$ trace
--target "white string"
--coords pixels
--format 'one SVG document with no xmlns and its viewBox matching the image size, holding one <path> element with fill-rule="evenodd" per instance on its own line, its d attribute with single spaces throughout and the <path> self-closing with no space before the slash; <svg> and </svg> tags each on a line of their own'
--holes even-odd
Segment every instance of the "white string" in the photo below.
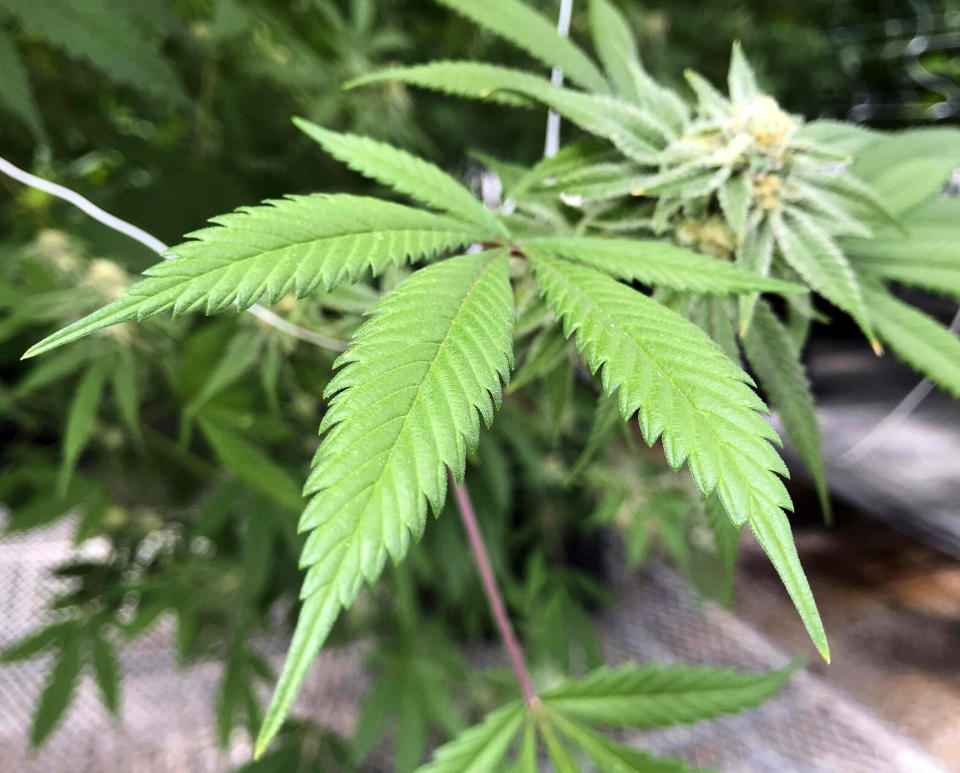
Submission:
<svg viewBox="0 0 960 773">
<path fill-rule="evenodd" d="M 548 111 L 544 153 L 544 157 L 553 157 L 559 149 L 560 141 L 560 116 L 554 110 Z M 558 33 L 564 37 L 568 36 L 572 11 L 573 0 L 561 0 L 557 29 Z M 554 67 L 551 73 L 551 83 L 560 87 L 563 83 L 563 77 L 562 68 Z"/>
<path fill-rule="evenodd" d="M 933 389 L 934 385 L 928 378 L 924 378 L 868 433 L 849 449 L 840 456 L 841 463 L 852 466 L 856 464 L 873 451 L 887 433 L 901 424 L 919 405 Z M 950 324 L 948 330 L 956 335 L 960 329 L 960 310 L 958 310 Z"/>
<path fill-rule="evenodd" d="M 167 259 L 174 259 L 176 255 L 165 254 L 169 247 L 146 231 L 103 210 L 75 191 L 31 174 L 0 157 L 0 171 L 29 186 L 43 191 L 68 202 L 102 224 L 138 242 Z M 339 340 L 331 338 L 291 323 L 259 304 L 255 304 L 246 310 L 262 321 L 280 331 L 316 346 L 336 351 L 346 350 L 346 344 Z"/>
</svg>

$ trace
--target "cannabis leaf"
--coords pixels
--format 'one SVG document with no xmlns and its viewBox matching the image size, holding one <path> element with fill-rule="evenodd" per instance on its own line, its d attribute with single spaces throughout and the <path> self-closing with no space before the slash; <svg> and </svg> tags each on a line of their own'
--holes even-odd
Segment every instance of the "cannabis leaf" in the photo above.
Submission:
<svg viewBox="0 0 960 773">
<path fill-rule="evenodd" d="M 385 80 L 395 80 L 460 96 L 488 100 L 514 106 L 528 106 L 539 102 L 549 107 L 591 133 L 609 140 L 629 158 L 648 164 L 657 163 L 659 153 L 674 130 L 649 110 L 631 103 L 609 96 L 580 92 L 553 85 L 548 81 L 523 71 L 477 62 L 433 62 L 433 63 L 393 69 L 360 77 L 346 85 L 351 88 Z"/>
<path fill-rule="evenodd" d="M 488 209 L 459 182 L 434 165 L 390 145 L 364 137 L 329 131 L 305 120 L 294 118 L 295 125 L 317 142 L 333 156 L 364 175 L 387 185 L 429 206 L 465 220 L 475 226 L 487 229 L 492 233 L 506 234 L 504 227 Z"/>
<path fill-rule="evenodd" d="M 554 23 L 536 11 L 515 0 L 486 0 L 480 3 L 469 0 L 438 0 L 440 2 L 517 45 L 550 67 L 560 67 L 567 78 L 590 90 L 601 93 L 610 90 L 603 76 L 592 61 L 570 39 L 559 34 Z"/>
<path fill-rule="evenodd" d="M 817 423 L 813 397 L 800 357 L 800 352 L 786 329 L 767 304 L 761 301 L 757 306 L 753 325 L 743 340 L 744 350 L 751 365 L 774 408 L 779 414 L 787 433 L 804 463 L 812 475 L 824 515 L 829 519 L 830 508 L 820 434 Z"/>
<path fill-rule="evenodd" d="M 118 82 L 162 96 L 172 101 L 183 101 L 185 97 L 172 68 L 161 55 L 155 42 L 146 39 L 135 26 L 121 16 L 103 0 L 85 0 L 81 3 L 64 0 L 45 0 L 41 3 L 24 0 L 4 0 L 3 7 L 15 16 L 27 29 L 60 47 L 69 54 L 85 60 L 108 77 Z"/>
<path fill-rule="evenodd" d="M 642 728 L 694 722 L 754 707 L 779 691 L 799 665 L 795 663 L 771 673 L 743 674 L 724 669 L 671 665 L 626 663 L 613 668 L 601 667 L 580 680 L 568 682 L 540 695 L 535 703 L 526 706 L 518 701 L 501 707 L 436 751 L 432 762 L 420 768 L 418 773 L 462 773 L 506 769 L 505 759 L 515 746 L 515 770 L 534 773 L 537 769 L 538 747 L 541 741 L 556 770 L 579 770 L 565 741 L 591 758 L 601 770 L 652 773 L 681 773 L 689 769 L 680 761 L 652 757 L 643 751 L 616 742 L 598 733 L 590 725 Z"/>
<path fill-rule="evenodd" d="M 639 666 L 630 662 L 614 668 L 601 667 L 583 679 L 560 686 L 540 695 L 544 705 L 572 719 L 610 726 L 642 728 L 694 722 L 742 710 L 762 703 L 778 691 L 796 669 L 795 665 L 773 673 L 743 674 L 721 669 L 650 663 Z"/>
<path fill-rule="evenodd" d="M 633 239 L 608 239 L 596 237 L 580 237 L 558 238 L 544 237 L 524 240 L 520 243 L 560 255 L 565 258 L 589 266 L 619 279 L 698 293 L 716 294 L 758 292 L 802 293 L 805 289 L 801 285 L 747 273 L 728 263 L 661 241 Z"/>
<path fill-rule="evenodd" d="M 706 495 L 716 489 L 734 525 L 748 524 L 776 567 L 815 644 L 826 659 L 830 656 L 818 612 L 798 560 L 783 508 L 792 508 L 790 499 L 777 475 L 788 475 L 785 466 L 770 442 L 779 440 L 761 414 L 767 409 L 746 383 L 750 380 L 696 326 L 644 295 L 596 271 L 528 248 L 528 252 L 537 280 L 568 335 L 576 333 L 578 346 L 592 371 L 601 370 L 604 390 L 609 394 L 619 389 L 620 410 L 626 420 L 636 412 L 644 438 L 651 444 L 662 436 L 664 452 L 674 470 L 687 461 L 698 488 Z"/>
<path fill-rule="evenodd" d="M 292 291 L 300 298 L 322 288 L 327 291 L 342 283 L 356 280 L 368 269 L 377 274 L 392 264 L 429 257 L 483 237 L 485 232 L 464 222 L 398 204 L 357 196 L 316 194 L 273 201 L 264 206 L 248 207 L 211 220 L 218 225 L 187 234 L 193 239 L 169 250 L 178 259 L 162 261 L 146 271 L 147 278 L 129 288 L 122 298 L 51 335 L 28 350 L 24 357 L 31 357 L 111 325 L 133 319 L 142 320 L 171 310 L 175 317 L 200 310 L 208 314 L 221 312 L 235 303 L 243 310 L 262 300 L 271 305 Z"/>
<path fill-rule="evenodd" d="M 463 476 L 466 452 L 478 443 L 480 415 L 489 426 L 500 400 L 501 380 L 508 376 L 512 355 L 512 295 L 507 272 L 507 251 L 494 250 L 446 260 L 417 272 L 379 303 L 338 362 L 340 369 L 325 390 L 331 402 L 320 428 L 324 436 L 304 491 L 313 495 L 302 516 L 299 528 L 310 531 L 300 562 L 308 568 L 301 594 L 304 602 L 281 678 L 256 745 L 259 754 L 278 730 L 309 665 L 342 607 L 351 603 L 364 579 L 373 580 L 381 573 L 387 555 L 398 561 L 407 551 L 411 534 L 418 538 L 425 525 L 427 503 L 439 513 L 446 495 L 446 467 L 460 480 Z"/>
<path fill-rule="evenodd" d="M 960 399 L 960 339 L 946 328 L 931 317 L 896 298 L 888 291 L 878 286 L 867 286 L 865 291 L 873 316 L 873 322 L 881 338 L 906 362 L 910 364 L 936 384 Z"/>
</svg>

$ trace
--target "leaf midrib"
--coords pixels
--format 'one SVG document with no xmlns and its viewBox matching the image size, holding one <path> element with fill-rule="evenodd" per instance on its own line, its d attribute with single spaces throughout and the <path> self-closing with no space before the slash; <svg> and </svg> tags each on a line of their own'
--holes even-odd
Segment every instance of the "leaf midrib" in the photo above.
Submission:
<svg viewBox="0 0 960 773">
<path fill-rule="evenodd" d="M 496 262 L 497 256 L 491 256 L 487 264 L 472 282 L 452 318 L 447 330 L 442 339 L 438 343 L 436 354 L 432 357 L 414 396 L 404 416 L 403 422 L 397 433 L 393 443 L 387 452 L 387 456 L 383 463 L 383 469 L 387 468 L 401 436 L 406 428 L 409 417 L 418 401 L 423 388 L 452 331 L 457 322 L 464 307 L 474 292 L 478 283 Z M 369 508 L 369 504 L 374 494 L 378 491 L 384 476 L 381 472 L 374 484 L 370 487 L 367 500 L 361 513 L 356 522 L 360 523 L 366 518 Z M 337 563 L 336 570 L 331 581 L 322 585 L 311 595 L 315 595 L 325 587 L 338 582 L 348 551 L 345 551 Z M 327 552 L 331 552 L 338 547 L 345 541 L 352 538 L 353 534 L 346 534 L 341 538 L 331 545 Z M 381 537 L 386 541 L 381 518 Z M 323 494 L 321 490 L 317 495 Z M 404 529 L 408 528 L 404 523 Z"/>
</svg>

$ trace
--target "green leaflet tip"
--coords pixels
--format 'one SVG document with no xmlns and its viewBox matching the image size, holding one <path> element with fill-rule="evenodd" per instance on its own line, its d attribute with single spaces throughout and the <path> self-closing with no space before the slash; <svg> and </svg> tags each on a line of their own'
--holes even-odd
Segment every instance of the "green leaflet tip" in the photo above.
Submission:
<svg viewBox="0 0 960 773">
<path fill-rule="evenodd" d="M 884 350 L 882 345 L 876 338 L 871 338 L 870 341 L 871 346 L 876 356 L 883 356 Z"/>
</svg>

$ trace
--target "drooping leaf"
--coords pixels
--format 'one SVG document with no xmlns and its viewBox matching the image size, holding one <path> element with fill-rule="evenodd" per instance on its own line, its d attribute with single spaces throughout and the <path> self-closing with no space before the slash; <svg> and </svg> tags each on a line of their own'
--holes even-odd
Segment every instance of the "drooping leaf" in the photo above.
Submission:
<svg viewBox="0 0 960 773">
<path fill-rule="evenodd" d="M 933 318 L 896 298 L 887 290 L 874 286 L 866 286 L 865 293 L 878 334 L 898 356 L 936 384 L 954 396 L 960 398 L 960 339 Z"/>
<path fill-rule="evenodd" d="M 325 291 L 360 277 L 368 269 L 378 274 L 392 264 L 429 257 L 485 237 L 485 232 L 460 221 L 389 202 L 351 195 L 316 195 L 291 197 L 255 207 L 247 207 L 212 220 L 216 225 L 188 234 L 193 239 L 169 250 L 177 259 L 162 261 L 146 271 L 147 278 L 129 288 L 126 296 L 51 335 L 28 350 L 24 357 L 34 356 L 108 326 L 132 319 L 142 320 L 171 310 L 176 317 L 199 310 L 211 314 L 225 310 L 236 302 L 241 310 L 261 301 L 272 305 L 292 291 L 301 298 L 322 287 Z"/>
<path fill-rule="evenodd" d="M 810 217 L 792 209 L 785 216 L 771 218 L 771 226 L 775 240 L 786 262 L 806 280 L 811 287 L 835 305 L 850 314 L 871 342 L 875 341 L 869 315 L 865 307 L 860 286 L 847 259 L 831 237 L 808 218 Z"/>
<path fill-rule="evenodd" d="M 430 763 L 418 769 L 418 773 L 485 773 L 499 769 L 503 759 L 524 722 L 524 705 L 518 701 L 506 705 L 489 714 L 481 723 L 466 730 L 453 740 L 437 749 Z"/>
<path fill-rule="evenodd" d="M 820 435 L 811 388 L 800 358 L 800 352 L 789 333 L 767 304 L 761 301 L 757 306 L 753 325 L 743 340 L 744 350 L 751 365 L 773 408 L 778 412 L 787 434 L 813 479 L 825 518 L 830 521 L 830 507 Z"/>
<path fill-rule="evenodd" d="M 506 235 L 502 225 L 467 188 L 436 166 L 404 151 L 369 138 L 329 131 L 303 119 L 295 118 L 294 123 L 298 128 L 320 144 L 327 152 L 362 174 L 391 187 L 431 207 L 463 219 L 477 227 L 487 229 L 491 234 Z"/>
<path fill-rule="evenodd" d="M 681 761 L 654 757 L 643 750 L 630 747 L 619 743 L 589 728 L 568 719 L 560 714 L 552 714 L 551 719 L 568 739 L 586 753 L 600 769 L 606 773 L 687 773 L 691 770 Z"/>
<path fill-rule="evenodd" d="M 591 237 L 544 237 L 524 240 L 519 244 L 553 253 L 603 272 L 619 279 L 690 292 L 725 294 L 730 293 L 759 292 L 799 293 L 803 291 L 802 286 L 745 272 L 729 263 L 674 245 L 666 241 Z"/>
<path fill-rule="evenodd" d="M 643 728 L 694 722 L 744 710 L 758 705 L 779 691 L 796 669 L 797 664 L 770 673 L 744 674 L 729 670 L 698 666 L 625 663 L 616 667 L 601 667 L 580 680 L 568 682 L 541 695 L 541 699 L 546 707 L 572 720 L 621 727 Z"/>
<path fill-rule="evenodd" d="M 596 66 L 574 42 L 558 33 L 556 24 L 528 6 L 516 0 L 492 0 L 481 2 L 470 0 L 437 0 L 440 2 L 508 40 L 537 58 L 549 67 L 560 67 L 567 78 L 583 87 L 595 92 L 604 93 L 609 91 L 606 81 Z"/>
<path fill-rule="evenodd" d="M 304 603 L 284 669 L 256 747 L 261 752 L 282 723 L 304 674 L 342 607 L 351 603 L 363 581 L 378 578 L 388 555 L 397 562 L 407 553 L 411 535 L 418 538 L 425 525 L 427 502 L 439 513 L 446 495 L 446 468 L 462 479 L 467 449 L 477 445 L 481 415 L 488 426 L 500 401 L 501 381 L 508 376 L 512 353 L 512 294 L 507 273 L 508 253 L 496 250 L 446 260 L 415 273 L 379 303 L 338 362 L 341 367 L 326 389 L 331 403 L 320 427 L 324 436 L 304 491 L 312 497 L 302 516 L 299 528 L 311 531 L 300 560 L 308 570 L 301 593 Z"/>
<path fill-rule="evenodd" d="M 783 509 L 793 507 L 779 477 L 788 473 L 771 442 L 779 439 L 760 413 L 767 409 L 747 384 L 748 379 L 699 328 L 648 297 L 592 269 L 528 250 L 537 280 L 568 335 L 576 332 L 578 347 L 592 371 L 602 370 L 603 389 L 609 394 L 618 391 L 621 413 L 627 420 L 637 411 L 641 430 L 648 444 L 662 436 L 665 457 L 675 470 L 687 461 L 698 488 L 706 495 L 716 489 L 733 523 L 748 523 L 776 567 L 811 636 L 826 659 L 828 651 L 819 615 L 797 557 Z"/>
</svg>

